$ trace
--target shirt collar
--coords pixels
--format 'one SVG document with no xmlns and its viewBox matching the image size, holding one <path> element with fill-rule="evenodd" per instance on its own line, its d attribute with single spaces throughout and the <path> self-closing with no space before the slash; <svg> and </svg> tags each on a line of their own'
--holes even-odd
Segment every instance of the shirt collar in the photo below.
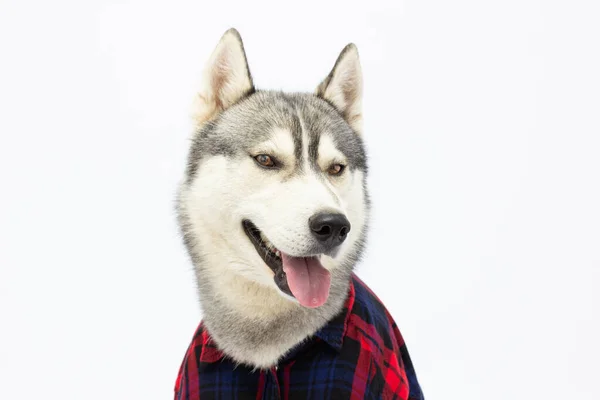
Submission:
<svg viewBox="0 0 600 400">
<path fill-rule="evenodd" d="M 200 362 L 207 363 L 214 363 L 219 361 L 224 358 L 223 354 L 216 346 L 205 327 L 202 321 L 198 329 L 200 332 L 196 336 L 201 345 L 201 350 L 199 358 Z"/>
<path fill-rule="evenodd" d="M 350 281 L 349 293 L 342 311 L 338 315 L 328 322 L 325 326 L 315 333 L 315 337 L 321 339 L 334 349 L 339 352 L 341 351 L 348 324 L 355 300 L 355 292 L 353 280 Z"/>
<path fill-rule="evenodd" d="M 323 341 L 335 350 L 339 352 L 341 351 L 348 324 L 352 311 L 355 299 L 355 290 L 353 280 L 350 280 L 349 293 L 344 306 L 341 312 L 323 327 L 315 333 L 315 337 Z M 216 346 L 202 322 L 201 323 L 195 336 L 197 342 L 201 343 L 201 350 L 199 360 L 204 363 L 214 363 L 223 359 L 224 355 Z"/>
</svg>

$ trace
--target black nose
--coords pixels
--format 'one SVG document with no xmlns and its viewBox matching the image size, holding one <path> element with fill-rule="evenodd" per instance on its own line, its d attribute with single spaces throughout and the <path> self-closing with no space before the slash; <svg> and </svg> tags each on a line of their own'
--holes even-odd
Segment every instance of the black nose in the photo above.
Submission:
<svg viewBox="0 0 600 400">
<path fill-rule="evenodd" d="M 315 238 L 320 242 L 330 247 L 334 247 L 340 245 L 346 238 L 351 226 L 348 220 L 343 214 L 331 213 L 320 213 L 309 218 L 309 226 Z"/>
</svg>

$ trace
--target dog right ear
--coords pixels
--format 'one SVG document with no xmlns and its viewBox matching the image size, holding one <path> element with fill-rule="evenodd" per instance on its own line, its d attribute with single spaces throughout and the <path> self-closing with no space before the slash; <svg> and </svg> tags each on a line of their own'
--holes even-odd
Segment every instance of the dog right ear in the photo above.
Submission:
<svg viewBox="0 0 600 400">
<path fill-rule="evenodd" d="M 225 32 L 212 54 L 203 72 L 200 90 L 195 99 L 193 107 L 193 115 L 194 123 L 199 126 L 210 120 L 243 98 L 254 92 L 254 88 L 241 37 L 237 30 L 232 28 Z"/>
<path fill-rule="evenodd" d="M 341 52 L 331 72 L 321 83 L 316 90 L 316 95 L 326 100 L 334 106 L 342 115 L 348 123 L 358 134 L 362 134 L 362 89 L 363 85 L 361 67 L 357 48 L 354 44 L 350 43 Z"/>
</svg>

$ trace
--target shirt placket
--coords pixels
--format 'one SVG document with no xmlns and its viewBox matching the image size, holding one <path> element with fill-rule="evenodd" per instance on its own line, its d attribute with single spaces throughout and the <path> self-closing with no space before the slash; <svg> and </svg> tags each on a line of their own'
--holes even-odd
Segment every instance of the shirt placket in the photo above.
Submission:
<svg viewBox="0 0 600 400">
<path fill-rule="evenodd" d="M 279 385 L 279 380 L 277 375 L 278 367 L 273 367 L 267 372 L 262 372 L 266 374 L 265 379 L 265 385 L 262 399 L 265 400 L 277 399 L 277 400 L 281 399 L 281 393 Z"/>
</svg>

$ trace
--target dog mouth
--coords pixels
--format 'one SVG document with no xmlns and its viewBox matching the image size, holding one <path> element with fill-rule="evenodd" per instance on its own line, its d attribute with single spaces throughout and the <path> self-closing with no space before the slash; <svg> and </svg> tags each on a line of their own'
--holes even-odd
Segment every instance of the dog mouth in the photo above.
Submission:
<svg viewBox="0 0 600 400">
<path fill-rule="evenodd" d="M 331 279 L 329 271 L 324 268 L 320 261 L 320 256 L 311 255 L 298 257 L 289 255 L 276 248 L 260 230 L 250 220 L 243 220 L 242 224 L 245 232 L 261 258 L 274 273 L 274 282 L 281 291 L 287 295 L 296 298 L 301 305 L 310 308 L 315 308 L 324 304 L 328 300 Z"/>
</svg>

